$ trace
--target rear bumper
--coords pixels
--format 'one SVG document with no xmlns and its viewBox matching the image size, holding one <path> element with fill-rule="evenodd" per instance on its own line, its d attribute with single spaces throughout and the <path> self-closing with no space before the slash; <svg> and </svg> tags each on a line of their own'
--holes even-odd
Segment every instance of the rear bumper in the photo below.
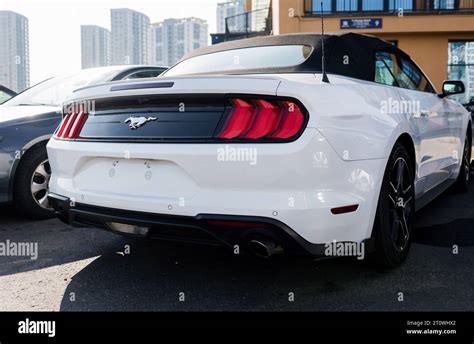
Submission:
<svg viewBox="0 0 474 344">
<path fill-rule="evenodd" d="M 129 212 L 156 214 L 181 218 L 197 218 L 203 214 L 217 214 L 239 217 L 272 219 L 286 225 L 306 241 L 312 244 L 323 244 L 331 242 L 361 242 L 371 235 L 381 182 L 387 159 L 343 161 L 319 132 L 315 129 L 307 128 L 300 138 L 294 142 L 281 144 L 167 144 L 107 143 L 50 140 L 47 146 L 52 172 L 49 192 L 72 199 L 77 203 Z M 336 215 L 330 209 L 358 204 L 357 211 Z M 244 149 L 251 154 L 238 159 L 239 155 L 231 155 L 238 149 Z"/>
<path fill-rule="evenodd" d="M 48 197 L 51 204 L 60 220 L 73 226 L 82 226 L 99 228 L 114 232 L 108 224 L 113 223 L 126 224 L 150 228 L 148 233 L 141 236 L 153 239 L 225 246 L 234 249 L 236 245 L 245 250 L 252 239 L 261 238 L 269 238 L 282 247 L 285 253 L 296 254 L 309 254 L 315 256 L 325 256 L 326 244 L 313 244 L 307 241 L 286 225 L 281 222 L 271 218 L 251 216 L 236 216 L 209 214 L 200 214 L 196 216 L 182 216 L 126 211 L 71 202 L 70 198 L 50 193 Z M 213 225 L 212 221 L 247 223 L 255 224 L 253 226 L 243 227 L 228 225 Z M 365 241 L 367 251 L 373 250 L 373 244 L 370 239 Z"/>
</svg>

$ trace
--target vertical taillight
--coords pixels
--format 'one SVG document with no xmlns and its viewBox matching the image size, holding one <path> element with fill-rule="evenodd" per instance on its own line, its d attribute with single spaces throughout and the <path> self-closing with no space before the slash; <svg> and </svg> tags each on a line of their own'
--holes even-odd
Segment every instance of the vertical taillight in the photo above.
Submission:
<svg viewBox="0 0 474 344">
<path fill-rule="evenodd" d="M 292 137 L 298 134 L 302 127 L 304 123 L 304 116 L 301 110 L 298 105 L 293 102 L 289 101 L 282 101 L 280 104 L 282 109 L 280 122 L 278 127 L 276 131 L 272 133 L 271 138 L 280 139 L 287 139 Z"/>
<path fill-rule="evenodd" d="M 270 99 L 253 99 L 249 100 L 240 98 L 233 98 L 229 100 L 232 107 L 225 123 L 217 138 L 229 140 L 232 139 L 255 140 L 263 139 L 270 140 L 288 140 L 293 138 L 299 134 L 303 128 L 305 121 L 305 116 L 299 105 L 294 102 L 288 100 Z"/>
<path fill-rule="evenodd" d="M 82 111 L 78 113 L 68 114 L 63 118 L 58 130 L 54 136 L 58 138 L 69 139 L 73 139 L 79 137 L 80 132 L 88 117 L 87 113 Z"/>
<path fill-rule="evenodd" d="M 63 119 L 61 123 L 60 124 L 59 128 L 55 135 L 55 137 L 59 137 L 58 138 L 62 137 L 66 127 L 72 115 L 71 114 L 67 114 Z"/>
<path fill-rule="evenodd" d="M 77 116 L 69 132 L 68 137 L 69 138 L 76 138 L 78 137 L 81 130 L 87 119 L 87 114 L 84 112 L 80 112 Z"/>
<path fill-rule="evenodd" d="M 226 139 L 233 139 L 241 135 L 246 132 L 250 125 L 253 118 L 254 110 L 254 106 L 249 102 L 245 101 L 241 99 L 231 99 L 232 107 L 231 113 L 229 115 L 223 129 L 219 135 L 219 138 Z"/>
<path fill-rule="evenodd" d="M 280 116 L 281 109 L 278 106 L 265 100 L 259 99 L 255 101 L 256 106 L 255 117 L 252 124 L 250 129 L 241 137 L 247 139 L 259 139 L 268 135 L 272 133 L 277 127 Z"/>
</svg>

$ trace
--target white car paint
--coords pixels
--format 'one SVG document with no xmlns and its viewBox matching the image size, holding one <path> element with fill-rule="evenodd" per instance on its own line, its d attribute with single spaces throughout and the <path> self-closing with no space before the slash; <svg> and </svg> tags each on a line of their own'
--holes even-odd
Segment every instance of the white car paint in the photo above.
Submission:
<svg viewBox="0 0 474 344">
<path fill-rule="evenodd" d="M 440 183 L 457 177 L 461 163 L 462 149 L 469 119 L 469 113 L 457 103 L 431 94 L 368 82 L 329 74 L 330 84 L 322 83 L 320 75 L 308 74 L 272 75 L 212 76 L 160 78 L 160 82 L 173 81 L 173 88 L 145 89 L 113 92 L 115 97 L 143 94 L 200 93 L 222 93 L 224 89 L 236 93 L 287 96 L 297 98 L 309 111 L 309 122 L 302 136 L 294 142 L 279 144 L 231 144 L 236 148 L 256 148 L 258 159 L 255 165 L 244 162 L 222 162 L 217 159 L 219 144 L 149 144 L 77 142 L 52 139 L 47 146 L 52 172 L 49 192 L 67 197 L 81 203 L 110 208 L 164 214 L 195 216 L 202 213 L 215 214 L 260 216 L 280 220 L 310 243 L 327 243 L 334 240 L 361 242 L 371 236 L 382 180 L 388 158 L 396 140 L 403 134 L 408 134 L 413 141 L 416 155 L 415 189 L 417 199 Z M 420 100 L 422 113 L 381 113 L 381 100 L 389 98 L 396 100 Z M 77 101 L 110 97 L 112 84 L 79 90 L 67 101 Z M 359 204 L 357 211 L 334 216 L 329 209 L 350 204 Z M 146 179 L 146 162 L 150 167 L 152 178 Z"/>
</svg>

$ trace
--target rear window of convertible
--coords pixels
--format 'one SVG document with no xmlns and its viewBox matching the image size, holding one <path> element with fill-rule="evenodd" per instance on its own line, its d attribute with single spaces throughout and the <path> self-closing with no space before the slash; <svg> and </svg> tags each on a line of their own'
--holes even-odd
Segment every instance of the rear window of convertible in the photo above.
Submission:
<svg viewBox="0 0 474 344">
<path fill-rule="evenodd" d="M 245 70 L 256 70 L 261 69 L 290 67 L 298 65 L 302 63 L 311 55 L 312 47 L 305 45 L 279 45 L 277 46 L 267 46 L 243 48 L 223 51 L 196 56 L 180 62 L 166 72 L 164 76 L 171 76 L 192 74 L 229 72 Z"/>
</svg>

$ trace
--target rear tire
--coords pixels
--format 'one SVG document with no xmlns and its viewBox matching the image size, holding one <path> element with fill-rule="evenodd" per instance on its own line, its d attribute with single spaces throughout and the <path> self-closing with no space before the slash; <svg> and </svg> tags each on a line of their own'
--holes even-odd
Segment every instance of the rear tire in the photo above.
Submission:
<svg viewBox="0 0 474 344">
<path fill-rule="evenodd" d="M 14 193 L 14 205 L 17 211 L 21 216 L 37 220 L 52 218 L 54 217 L 54 211 L 49 206 L 47 201 L 48 183 L 51 172 L 47 155 L 46 147 L 42 145 L 31 148 L 22 159 L 15 176 Z"/>
<path fill-rule="evenodd" d="M 453 185 L 452 190 L 456 193 L 466 193 L 468 190 L 470 176 L 471 154 L 471 141 L 469 136 L 467 133 L 465 140 L 463 151 L 462 162 L 460 167 L 460 171 L 458 177 Z"/>
<path fill-rule="evenodd" d="M 403 144 L 397 142 L 394 147 L 390 156 L 383 179 L 373 230 L 373 236 L 375 239 L 375 252 L 372 256 L 373 262 L 387 268 L 393 268 L 400 265 L 407 257 L 411 243 L 413 223 L 415 209 L 414 176 L 411 160 L 407 150 Z"/>
</svg>

